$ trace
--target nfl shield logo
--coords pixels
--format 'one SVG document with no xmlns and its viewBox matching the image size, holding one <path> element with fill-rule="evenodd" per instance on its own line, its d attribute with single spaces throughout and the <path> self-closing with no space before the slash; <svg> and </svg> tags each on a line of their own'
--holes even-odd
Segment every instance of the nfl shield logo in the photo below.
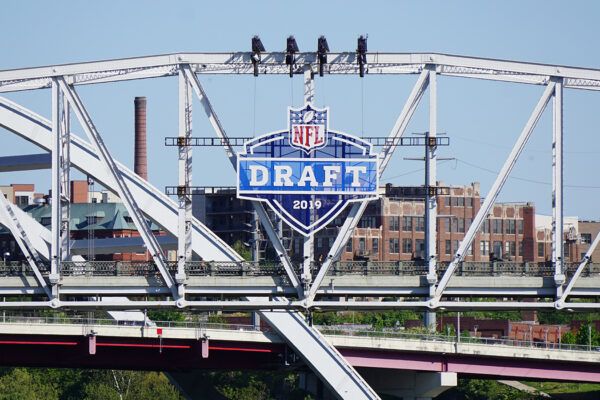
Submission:
<svg viewBox="0 0 600 400">
<path fill-rule="evenodd" d="M 372 152 L 372 143 L 342 132 L 328 129 L 328 109 L 316 109 L 307 103 L 303 108 L 297 109 L 288 108 L 289 121 L 287 130 L 276 131 L 252 139 L 244 144 L 244 150 L 237 154 L 237 197 L 267 203 L 272 210 L 293 229 L 305 236 L 310 236 L 324 227 L 340 213 L 348 203 L 368 201 L 378 197 L 379 167 L 379 155 Z"/>
<path fill-rule="evenodd" d="M 323 148 L 327 145 L 328 115 L 328 108 L 322 109 L 315 109 L 310 104 L 306 104 L 304 108 L 298 109 L 288 108 L 289 114 L 289 142 L 292 147 L 303 150 L 307 154 L 314 150 Z"/>
</svg>

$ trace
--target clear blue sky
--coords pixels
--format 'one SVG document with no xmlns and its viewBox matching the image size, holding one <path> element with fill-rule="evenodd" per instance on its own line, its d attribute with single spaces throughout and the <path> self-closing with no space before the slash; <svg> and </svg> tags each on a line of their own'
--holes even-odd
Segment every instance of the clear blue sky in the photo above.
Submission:
<svg viewBox="0 0 600 400">
<path fill-rule="evenodd" d="M 354 51 L 359 34 L 369 34 L 368 50 L 383 52 L 434 52 L 596 68 L 600 68 L 598 15 L 600 6 L 597 1 L 427 1 L 323 1 L 319 2 L 247 1 L 54 1 L 3 1 L 0 17 L 0 69 L 14 68 L 177 52 L 209 52 L 249 50 L 251 36 L 259 34 L 267 50 L 284 50 L 286 36 L 294 34 L 301 50 L 314 51 L 318 36 L 325 35 L 332 51 Z M 484 196 L 498 172 L 544 88 L 539 87 L 442 77 L 438 81 L 438 130 L 449 133 L 452 146 L 439 150 L 442 157 L 456 157 L 456 161 L 440 162 L 438 176 L 449 185 L 480 181 Z M 131 167 L 133 163 L 133 97 L 148 97 L 149 180 L 159 188 L 177 184 L 177 158 L 174 148 L 164 148 L 164 136 L 177 136 L 177 83 L 175 77 L 77 88 L 114 157 Z M 229 135 L 250 136 L 285 128 L 286 108 L 302 103 L 302 78 L 233 76 L 221 77 L 200 77 Z M 358 135 L 387 136 L 414 82 L 415 76 L 368 76 L 362 80 L 357 77 L 316 78 L 316 104 L 331 108 L 331 128 Z M 600 179 L 596 173 L 600 153 L 598 136 L 600 93 L 566 90 L 564 111 L 565 143 L 566 214 L 588 219 L 600 219 L 596 198 L 600 193 Z M 551 107 L 544 115 L 501 196 L 502 201 L 535 201 L 538 213 L 551 213 Z M 234 175 L 220 149 L 194 149 L 194 185 L 234 185 Z M 422 149 L 399 148 L 382 179 L 400 186 L 422 184 L 422 163 L 402 159 L 421 155 Z M 48 118 L 50 114 L 50 90 L 6 95 Z M 49 171 L 3 175 L 0 184 L 31 182 L 42 192 L 49 189 Z M 34 147 L 1 130 L 0 156 L 40 152 Z M 428 130 L 427 100 L 425 96 L 407 132 Z M 193 136 L 207 136 L 213 134 L 196 102 Z M 82 132 L 74 123 L 76 134 Z"/>
</svg>

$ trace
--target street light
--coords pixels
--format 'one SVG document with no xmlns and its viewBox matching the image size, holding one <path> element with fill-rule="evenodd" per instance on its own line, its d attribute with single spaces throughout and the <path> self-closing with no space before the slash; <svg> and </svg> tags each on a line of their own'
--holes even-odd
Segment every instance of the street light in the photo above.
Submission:
<svg viewBox="0 0 600 400">
<path fill-rule="evenodd" d="M 11 254 L 7 251 L 8 252 L 3 253 L 3 259 L 5 266 L 7 262 L 7 259 L 10 255 Z"/>
</svg>

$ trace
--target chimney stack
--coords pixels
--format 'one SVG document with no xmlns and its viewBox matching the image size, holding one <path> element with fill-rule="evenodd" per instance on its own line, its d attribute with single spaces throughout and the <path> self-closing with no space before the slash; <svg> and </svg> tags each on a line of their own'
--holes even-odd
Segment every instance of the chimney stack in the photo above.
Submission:
<svg viewBox="0 0 600 400">
<path fill-rule="evenodd" d="M 135 109 L 135 136 L 134 159 L 134 172 L 147 181 L 147 164 L 146 141 L 146 97 L 135 97 L 134 103 Z"/>
</svg>

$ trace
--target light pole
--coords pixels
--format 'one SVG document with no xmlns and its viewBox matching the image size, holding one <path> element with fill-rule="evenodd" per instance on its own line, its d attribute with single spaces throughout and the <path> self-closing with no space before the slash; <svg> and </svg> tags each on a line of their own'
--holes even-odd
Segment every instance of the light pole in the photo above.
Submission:
<svg viewBox="0 0 600 400">
<path fill-rule="evenodd" d="M 8 252 L 4 252 L 3 255 L 3 261 L 6 266 L 7 260 L 7 259 L 10 255 L 11 254 L 7 251 Z"/>
</svg>

